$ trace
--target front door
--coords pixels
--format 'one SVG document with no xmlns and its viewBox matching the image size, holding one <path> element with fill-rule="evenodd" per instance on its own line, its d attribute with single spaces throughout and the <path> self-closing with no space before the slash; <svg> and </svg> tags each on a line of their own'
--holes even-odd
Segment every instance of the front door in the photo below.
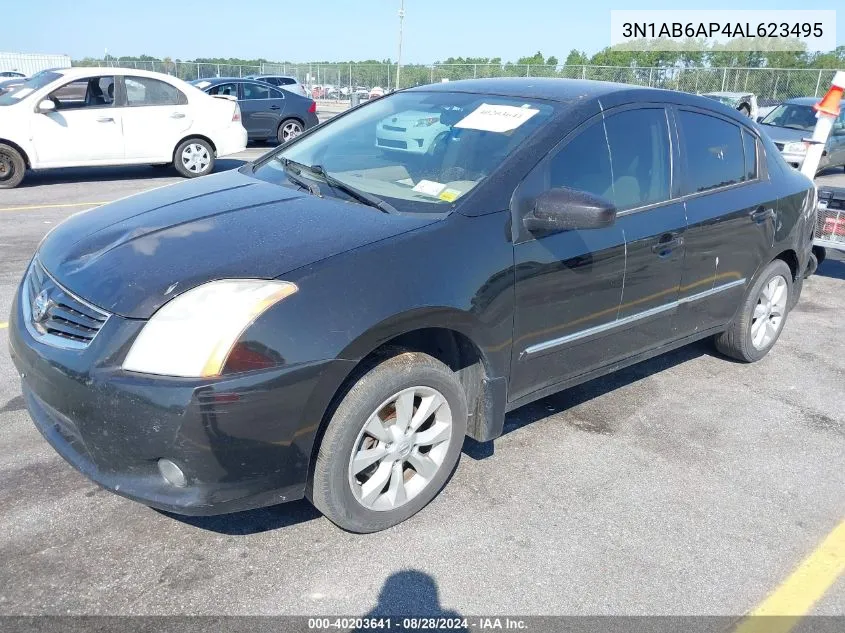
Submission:
<svg viewBox="0 0 845 633">
<path fill-rule="evenodd" d="M 116 107 L 114 99 L 115 81 L 112 75 L 79 79 L 69 82 L 55 90 L 47 97 L 57 106 L 54 112 L 32 113 L 31 130 L 39 167 L 61 166 L 71 164 L 94 164 L 122 160 L 124 156 L 124 144 L 122 128 L 122 108 Z"/>
<path fill-rule="evenodd" d="M 284 97 L 280 90 L 254 82 L 243 82 L 241 85 L 242 95 L 240 103 L 243 123 L 247 130 L 250 138 L 275 138 L 277 134 L 277 129 L 284 107 Z"/>
<path fill-rule="evenodd" d="M 548 235 L 531 235 L 522 227 L 522 217 L 515 218 L 518 231 L 515 247 L 515 330 L 509 398 L 515 401 L 543 388 L 586 373 L 657 345 L 669 336 L 680 281 L 685 223 L 683 205 L 671 197 L 671 134 L 664 108 L 627 109 L 593 120 L 534 170 L 514 197 L 519 201 L 529 190 L 534 196 L 545 188 L 568 187 L 608 198 L 618 207 L 618 218 L 614 226 L 600 229 L 565 231 Z"/>
<path fill-rule="evenodd" d="M 127 75 L 123 78 L 124 84 L 125 105 L 123 118 L 126 158 L 138 161 L 171 161 L 176 147 L 193 124 L 192 112 L 185 94 L 175 86 L 154 78 Z"/>
</svg>

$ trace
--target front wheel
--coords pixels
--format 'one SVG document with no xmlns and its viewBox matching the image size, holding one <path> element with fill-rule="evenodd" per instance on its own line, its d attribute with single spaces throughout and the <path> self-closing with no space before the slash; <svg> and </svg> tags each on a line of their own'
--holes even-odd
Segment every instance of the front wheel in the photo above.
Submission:
<svg viewBox="0 0 845 633">
<path fill-rule="evenodd" d="M 279 126 L 277 133 L 278 143 L 285 143 L 302 134 L 304 130 L 303 124 L 299 121 L 295 119 L 285 119 Z"/>
<path fill-rule="evenodd" d="M 24 158 L 15 148 L 9 145 L 0 143 L 0 189 L 10 189 L 18 186 L 22 181 L 25 175 L 26 165 Z"/>
<path fill-rule="evenodd" d="M 336 525 L 351 532 L 368 533 L 386 529 L 411 517 L 428 504 L 443 488 L 457 465 L 466 431 L 467 409 L 464 391 L 455 373 L 439 361 L 423 353 L 410 352 L 399 354 L 377 365 L 358 380 L 340 402 L 324 434 L 316 461 L 309 496 L 314 505 Z"/>
<path fill-rule="evenodd" d="M 192 178 L 205 175 L 212 171 L 215 163 L 214 151 L 208 142 L 203 139 L 197 138 L 193 138 L 185 141 L 179 145 L 174 153 L 174 166 L 179 174 L 187 178 Z"/>
<path fill-rule="evenodd" d="M 718 335 L 715 340 L 717 349 L 729 357 L 745 362 L 754 362 L 764 357 L 774 345 L 782 331 L 787 317 L 793 290 L 792 273 L 788 265 L 783 260 L 774 260 L 764 270 L 750 289 L 745 298 L 738 314 L 726 331 Z"/>
</svg>

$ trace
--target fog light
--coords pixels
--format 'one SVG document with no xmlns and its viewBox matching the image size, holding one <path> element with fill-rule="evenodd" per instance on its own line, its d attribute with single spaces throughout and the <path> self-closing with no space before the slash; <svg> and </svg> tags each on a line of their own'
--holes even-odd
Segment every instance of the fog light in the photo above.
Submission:
<svg viewBox="0 0 845 633">
<path fill-rule="evenodd" d="M 157 462 L 160 473 L 167 482 L 176 487 L 185 487 L 187 484 L 186 477 L 178 465 L 168 459 L 162 458 Z"/>
</svg>

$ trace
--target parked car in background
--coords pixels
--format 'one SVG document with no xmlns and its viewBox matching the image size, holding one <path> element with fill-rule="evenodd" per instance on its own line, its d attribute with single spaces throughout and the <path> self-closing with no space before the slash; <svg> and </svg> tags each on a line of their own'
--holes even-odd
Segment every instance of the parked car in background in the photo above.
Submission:
<svg viewBox="0 0 845 633">
<path fill-rule="evenodd" d="M 801 168 L 809 146 L 804 140 L 811 138 L 817 121 L 815 111 L 812 106 L 820 101 L 815 97 L 801 97 L 787 100 L 777 106 L 767 115 L 761 118 L 759 123 L 781 153 L 788 164 L 797 169 Z M 819 171 L 826 168 L 845 165 L 845 108 L 835 121 L 818 167 Z"/>
<path fill-rule="evenodd" d="M 702 96 L 719 101 L 736 109 L 750 118 L 755 119 L 758 115 L 758 107 L 756 95 L 751 93 L 737 92 L 711 92 L 707 93 L 703 93 Z"/>
<path fill-rule="evenodd" d="M 26 77 L 26 74 L 15 71 L 0 71 L 0 78 L 22 78 Z"/>
<path fill-rule="evenodd" d="M 244 150 L 247 137 L 237 104 L 211 98 L 179 79 L 159 73 L 132 69 L 84 67 L 42 72 L 0 96 L 0 188 L 16 187 L 22 180 L 26 169 L 42 169 L 60 167 L 139 164 L 173 164 L 178 172 L 185 177 L 200 176 L 211 172 L 216 157 Z"/>
<path fill-rule="evenodd" d="M 437 111 L 409 110 L 392 115 L 378 122 L 376 126 L 375 142 L 377 147 L 387 152 L 402 152 L 424 154 L 431 152 L 439 138 L 448 133 L 451 128 L 440 122 L 441 113 Z"/>
<path fill-rule="evenodd" d="M 710 336 L 725 355 L 743 362 L 759 361 L 773 348 L 800 293 L 812 243 L 815 191 L 812 181 L 790 168 L 754 122 L 721 104 L 690 94 L 600 82 L 526 78 L 459 81 L 399 91 L 329 121 L 247 167 L 127 198 L 68 219 L 43 239 L 13 299 L 8 330 L 10 355 L 21 377 L 23 399 L 36 426 L 63 458 L 107 489 L 158 508 L 182 514 L 218 514 L 308 497 L 331 521 L 352 532 L 375 532 L 404 521 L 425 507 L 451 479 L 467 436 L 487 442 L 503 434 L 506 412 L 583 382 Z M 408 111 L 436 113 L 450 132 L 428 156 L 377 150 L 376 123 Z M 534 469 L 557 468 L 563 455 L 526 453 Z"/>
<path fill-rule="evenodd" d="M 308 97 L 308 92 L 304 86 L 298 82 L 297 78 L 281 75 L 250 75 L 244 78 L 263 82 L 291 92 L 304 97 Z"/>
<path fill-rule="evenodd" d="M 369 92 L 368 97 L 369 99 L 373 99 L 378 98 L 384 96 L 385 91 L 382 87 L 377 86 L 372 88 Z"/>
<path fill-rule="evenodd" d="M 293 139 L 304 131 L 318 124 L 315 101 L 255 80 L 239 78 L 216 78 L 197 80 L 191 83 L 211 96 L 231 97 L 239 102 L 244 125 L 251 140 L 270 140 L 274 142 L 283 143 Z"/>
<path fill-rule="evenodd" d="M 760 121 L 764 117 L 769 114 L 772 110 L 783 102 L 783 99 L 759 98 L 758 103 L 757 116 L 756 114 L 755 120 Z"/>
</svg>

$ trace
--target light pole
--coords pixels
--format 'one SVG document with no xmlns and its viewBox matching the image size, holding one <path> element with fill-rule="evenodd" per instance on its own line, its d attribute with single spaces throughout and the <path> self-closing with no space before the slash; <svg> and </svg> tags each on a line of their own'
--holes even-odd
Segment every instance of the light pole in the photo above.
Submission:
<svg viewBox="0 0 845 633">
<path fill-rule="evenodd" d="M 405 15 L 404 4 L 404 0 L 401 0 L 400 9 L 398 14 L 399 18 L 399 40 L 398 49 L 397 68 L 395 80 L 395 88 L 399 89 L 399 84 L 401 69 L 402 42 L 403 36 L 403 22 Z"/>
</svg>

